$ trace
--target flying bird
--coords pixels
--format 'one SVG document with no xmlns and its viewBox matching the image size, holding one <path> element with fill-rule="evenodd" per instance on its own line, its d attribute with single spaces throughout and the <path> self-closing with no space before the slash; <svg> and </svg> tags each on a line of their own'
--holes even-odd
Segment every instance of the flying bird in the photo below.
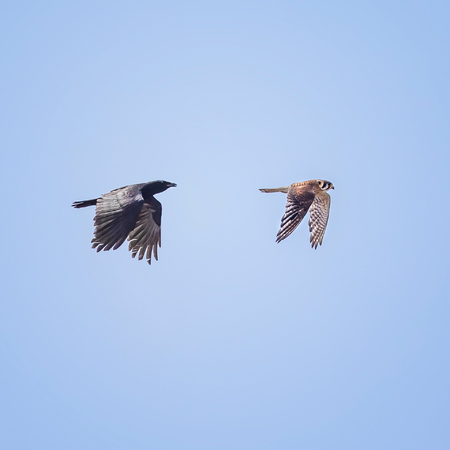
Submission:
<svg viewBox="0 0 450 450">
<path fill-rule="evenodd" d="M 278 243 L 290 235 L 301 222 L 309 210 L 310 215 L 309 226 L 311 247 L 316 249 L 322 242 L 328 220 L 331 199 L 327 191 L 335 188 L 331 182 L 324 180 L 311 180 L 303 182 L 294 183 L 289 186 L 279 188 L 263 189 L 259 190 L 266 193 L 278 192 L 287 193 L 287 198 L 286 209 L 281 221 L 280 229 L 277 234 L 276 241 Z"/>
<path fill-rule="evenodd" d="M 157 247 L 161 245 L 161 226 L 162 204 L 153 196 L 171 187 L 177 187 L 175 183 L 159 180 L 146 183 L 125 186 L 114 190 L 96 199 L 75 202 L 71 205 L 75 208 L 82 208 L 96 205 L 96 210 L 94 221 L 95 229 L 92 241 L 92 248 L 96 248 L 98 252 L 102 250 L 107 251 L 111 249 L 115 250 L 121 246 L 127 238 L 129 242 L 129 249 L 132 253 L 133 259 L 138 253 L 138 259 L 142 260 L 146 253 L 147 264 L 151 264 L 152 251 L 156 260 L 158 260 Z"/>
</svg>

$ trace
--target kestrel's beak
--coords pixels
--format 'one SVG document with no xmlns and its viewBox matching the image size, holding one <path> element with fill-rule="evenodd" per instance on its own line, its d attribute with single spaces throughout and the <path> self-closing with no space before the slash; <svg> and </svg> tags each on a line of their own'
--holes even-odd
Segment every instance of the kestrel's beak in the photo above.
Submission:
<svg viewBox="0 0 450 450">
<path fill-rule="evenodd" d="M 331 189 L 335 189 L 333 184 L 331 184 Z"/>
</svg>

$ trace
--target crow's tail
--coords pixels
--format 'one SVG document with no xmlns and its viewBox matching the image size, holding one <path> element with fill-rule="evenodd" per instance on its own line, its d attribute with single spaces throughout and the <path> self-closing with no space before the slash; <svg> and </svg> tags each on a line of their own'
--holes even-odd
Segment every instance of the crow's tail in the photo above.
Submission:
<svg viewBox="0 0 450 450">
<path fill-rule="evenodd" d="M 94 200 L 80 201 L 75 202 L 71 205 L 75 208 L 81 208 L 91 206 L 95 206 L 97 201 L 97 199 L 92 199 Z"/>
</svg>

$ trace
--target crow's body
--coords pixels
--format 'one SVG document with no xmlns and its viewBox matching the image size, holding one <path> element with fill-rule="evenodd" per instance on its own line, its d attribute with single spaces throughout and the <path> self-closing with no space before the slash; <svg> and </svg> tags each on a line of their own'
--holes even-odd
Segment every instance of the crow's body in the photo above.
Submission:
<svg viewBox="0 0 450 450">
<path fill-rule="evenodd" d="M 94 218 L 95 228 L 94 237 L 91 242 L 97 251 L 115 249 L 119 248 L 127 238 L 129 242 L 129 249 L 132 253 L 133 259 L 137 254 L 140 261 L 146 253 L 146 260 L 150 265 L 152 252 L 157 261 L 157 247 L 161 245 L 161 226 L 162 206 L 160 202 L 155 199 L 154 195 L 177 185 L 166 181 L 152 181 L 152 182 L 126 186 L 112 191 L 96 199 L 75 202 L 71 205 L 76 208 L 81 208 L 96 205 L 96 213 Z"/>
</svg>

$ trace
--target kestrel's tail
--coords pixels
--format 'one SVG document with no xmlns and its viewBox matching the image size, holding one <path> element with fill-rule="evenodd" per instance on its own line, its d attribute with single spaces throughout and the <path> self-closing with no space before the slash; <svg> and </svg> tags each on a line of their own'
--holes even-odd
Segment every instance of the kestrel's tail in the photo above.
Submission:
<svg viewBox="0 0 450 450">
<path fill-rule="evenodd" d="M 92 199 L 94 200 L 80 201 L 75 202 L 71 205 L 75 208 L 81 208 L 89 206 L 95 206 L 97 201 L 97 199 Z"/>
<path fill-rule="evenodd" d="M 287 193 L 289 188 L 289 186 L 287 186 L 285 187 L 275 188 L 259 189 L 261 192 L 268 193 L 278 192 Z"/>
</svg>

